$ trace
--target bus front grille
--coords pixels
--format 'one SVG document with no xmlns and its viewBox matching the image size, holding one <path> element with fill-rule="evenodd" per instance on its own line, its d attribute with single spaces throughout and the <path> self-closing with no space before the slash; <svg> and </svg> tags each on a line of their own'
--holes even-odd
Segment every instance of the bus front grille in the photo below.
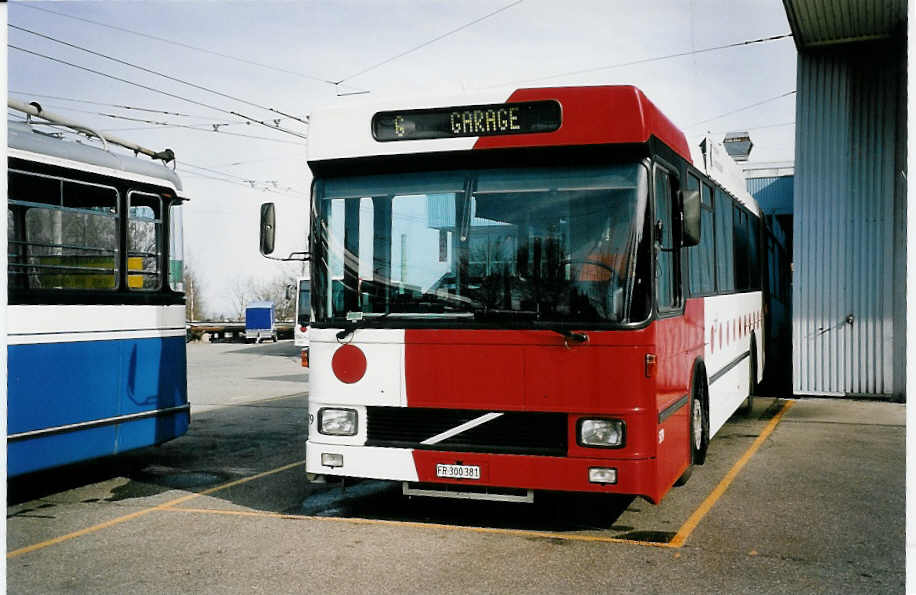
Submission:
<svg viewBox="0 0 916 595">
<path fill-rule="evenodd" d="M 497 416 L 487 411 L 425 408 L 377 407 L 367 407 L 367 446 L 378 446 L 450 451 L 537 455 L 548 456 L 567 456 L 567 415 L 563 413 L 519 412 L 502 412 Z M 474 424 L 476 419 L 480 424 L 445 438 L 435 438 L 466 424 Z"/>
</svg>

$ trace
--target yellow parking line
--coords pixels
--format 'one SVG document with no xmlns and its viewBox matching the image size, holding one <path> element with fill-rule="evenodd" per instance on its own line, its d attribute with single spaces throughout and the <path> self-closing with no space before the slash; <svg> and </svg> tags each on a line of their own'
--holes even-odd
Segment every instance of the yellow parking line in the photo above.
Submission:
<svg viewBox="0 0 916 595">
<path fill-rule="evenodd" d="M 190 512 L 268 518 L 312 520 L 358 524 L 419 527 L 461 531 L 590 542 L 616 543 L 665 548 L 680 548 L 700 522 L 728 488 L 742 469 L 773 431 L 783 416 L 795 402 L 788 400 L 750 447 L 668 543 L 660 543 L 590 535 L 568 534 L 510 529 L 448 525 L 407 521 L 355 518 L 304 516 L 253 511 L 231 511 L 176 507 L 191 500 L 303 465 L 305 461 L 300 461 L 174 499 L 163 504 L 144 509 L 83 529 L 9 552 L 7 558 L 12 558 L 110 527 L 156 511 Z"/>
<path fill-rule="evenodd" d="M 429 523 L 413 521 L 401 521 L 378 519 L 310 516 L 256 511 L 225 510 L 178 507 L 168 507 L 167 511 L 217 515 L 294 520 L 305 520 L 370 525 L 422 528 L 480 533 L 495 534 L 573 541 L 616 543 L 645 546 L 667 548 L 672 547 L 670 543 L 651 542 L 592 535 L 568 534 L 528 530 L 452 525 Z"/>
<path fill-rule="evenodd" d="M 230 482 L 195 493 L 189 494 L 162 504 L 144 509 L 64 535 L 8 552 L 7 557 L 9 559 L 88 534 L 102 530 L 159 510 L 166 510 L 198 497 L 208 495 L 234 486 L 242 484 L 306 464 L 303 460 Z"/>
<path fill-rule="evenodd" d="M 688 519 L 670 542 L 670 546 L 678 548 L 682 546 L 695 528 L 728 488 L 742 469 L 773 431 L 783 416 L 793 405 L 794 401 L 789 400 L 773 418 L 745 453 L 734 465 L 728 473 L 707 497 L 700 506 Z"/>
<path fill-rule="evenodd" d="M 7 554 L 8 559 L 38 550 L 53 545 L 110 527 L 152 512 L 156 508 L 148 508 L 102 523 L 74 532 L 12 551 Z"/>
</svg>

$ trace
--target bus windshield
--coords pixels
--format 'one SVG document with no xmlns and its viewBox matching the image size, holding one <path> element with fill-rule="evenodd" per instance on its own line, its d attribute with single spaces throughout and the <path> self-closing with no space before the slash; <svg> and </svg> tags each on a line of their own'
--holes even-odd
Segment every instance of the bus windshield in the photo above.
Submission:
<svg viewBox="0 0 916 595">
<path fill-rule="evenodd" d="M 634 305 L 634 296 L 647 295 L 646 262 L 646 168 L 638 163 L 597 167 L 514 168 L 317 179 L 314 196 L 318 222 L 313 264 L 313 283 L 318 296 L 315 320 L 328 323 L 381 316 L 391 319 L 452 319 L 459 325 L 472 321 L 496 323 L 523 321 L 613 324 L 640 321 L 648 314 L 643 304 Z"/>
</svg>

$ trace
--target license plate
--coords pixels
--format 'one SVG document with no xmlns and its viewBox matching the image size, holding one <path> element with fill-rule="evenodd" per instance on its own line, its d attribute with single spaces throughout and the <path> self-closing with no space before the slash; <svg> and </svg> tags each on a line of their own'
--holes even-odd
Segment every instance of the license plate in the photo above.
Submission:
<svg viewBox="0 0 916 595">
<path fill-rule="evenodd" d="M 480 480 L 480 467 L 476 465 L 439 464 L 436 464 L 436 475 L 440 478 L 466 479 Z"/>
</svg>

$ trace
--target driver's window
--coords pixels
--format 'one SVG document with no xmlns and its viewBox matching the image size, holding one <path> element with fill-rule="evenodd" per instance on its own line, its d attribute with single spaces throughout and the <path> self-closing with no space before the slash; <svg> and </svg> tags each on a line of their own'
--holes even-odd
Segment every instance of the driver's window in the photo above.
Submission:
<svg viewBox="0 0 916 595">
<path fill-rule="evenodd" d="M 656 168 L 654 184 L 655 204 L 655 234 L 656 270 L 656 299 L 657 307 L 660 312 L 673 310 L 678 306 L 676 254 L 674 238 L 672 187 L 671 175 L 663 168 Z"/>
</svg>

